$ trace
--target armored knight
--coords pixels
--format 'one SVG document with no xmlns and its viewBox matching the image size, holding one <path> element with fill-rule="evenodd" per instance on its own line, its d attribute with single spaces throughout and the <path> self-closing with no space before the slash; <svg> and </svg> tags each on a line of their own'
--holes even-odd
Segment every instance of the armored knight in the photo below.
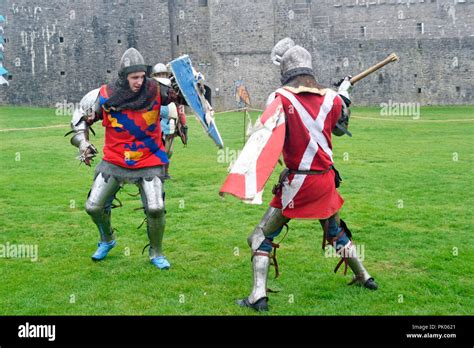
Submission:
<svg viewBox="0 0 474 348">
<path fill-rule="evenodd" d="M 236 302 L 243 307 L 249 307 L 259 311 L 268 311 L 267 278 L 272 249 L 279 246 L 273 243 L 274 238 L 278 236 L 286 224 L 293 218 L 318 219 L 324 232 L 323 239 L 323 250 L 329 243 L 340 257 L 340 261 L 335 271 L 344 263 L 354 272 L 354 278 L 350 284 L 357 284 L 372 290 L 377 289 L 377 285 L 362 263 L 353 244 L 350 231 L 338 213 L 344 201 L 335 188 L 339 187 L 340 177 L 334 166 L 333 159 L 331 134 L 337 135 L 350 134 L 348 130 L 350 96 L 351 84 L 348 76 L 341 82 L 337 92 L 319 85 L 315 80 L 310 53 L 302 47 L 297 45 L 291 39 L 287 38 L 277 43 L 271 54 L 272 61 L 280 66 L 282 87 L 270 96 L 263 117 L 269 112 L 275 115 L 282 115 L 272 124 L 282 125 L 281 142 L 283 157 L 286 167 L 273 191 L 274 197 L 269 208 L 247 241 L 252 250 L 253 288 L 249 296 Z M 253 186 L 245 181 L 247 191 Z M 239 172 L 245 172 L 240 167 Z M 267 144 L 272 142 L 271 138 Z"/>
<path fill-rule="evenodd" d="M 89 131 L 92 124 L 100 120 L 105 129 L 104 159 L 96 166 L 94 181 L 85 205 L 86 210 L 99 230 L 100 238 L 97 251 L 91 256 L 94 261 L 102 261 L 116 244 L 114 229 L 111 224 L 111 214 L 112 202 L 121 186 L 128 183 L 136 184 L 139 188 L 147 223 L 147 233 L 150 245 L 149 254 L 150 262 L 160 270 L 170 269 L 170 264 L 163 253 L 162 244 L 165 226 L 165 196 L 163 186 L 165 178 L 165 166 L 169 161 L 163 144 L 160 123 L 160 108 L 176 100 L 177 95 L 174 89 L 146 77 L 147 66 L 141 54 L 134 48 L 129 48 L 122 56 L 117 79 L 111 83 L 89 92 L 80 102 L 80 108 L 75 110 L 71 124 L 73 136 L 70 143 L 79 148 L 79 160 L 90 166 L 92 159 L 97 155 L 97 149 L 89 142 Z"/>
</svg>

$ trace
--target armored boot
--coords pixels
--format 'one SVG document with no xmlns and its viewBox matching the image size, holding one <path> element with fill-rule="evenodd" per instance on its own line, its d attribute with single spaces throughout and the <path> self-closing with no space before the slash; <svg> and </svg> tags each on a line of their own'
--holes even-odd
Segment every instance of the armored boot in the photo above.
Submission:
<svg viewBox="0 0 474 348">
<path fill-rule="evenodd" d="M 367 271 L 364 266 L 362 262 L 357 254 L 356 247 L 350 241 L 341 251 L 341 256 L 354 273 L 354 277 L 349 284 L 350 285 L 354 284 L 359 285 L 371 290 L 377 290 L 378 286 L 377 284 Z"/>
<path fill-rule="evenodd" d="M 87 200 L 85 206 L 87 212 L 91 217 L 98 229 L 100 234 L 100 240 L 97 251 L 92 256 L 93 261 L 100 261 L 104 259 L 112 248 L 115 246 L 115 235 L 111 225 L 111 214 L 112 202 L 116 193 L 120 187 L 117 181 L 112 177 L 107 178 L 100 172 L 95 179 Z"/>
<path fill-rule="evenodd" d="M 267 282 L 268 271 L 270 263 L 270 254 L 272 250 L 273 243 L 273 239 L 279 235 L 283 227 L 289 220 L 287 217 L 283 216 L 281 209 L 269 207 L 261 220 L 252 233 L 248 236 L 247 241 L 252 250 L 253 255 L 252 259 L 253 273 L 253 288 L 251 293 L 247 298 L 236 301 L 242 307 L 247 307 L 252 308 L 258 311 L 268 311 Z M 275 268 L 277 269 L 276 258 L 274 257 Z"/>
<path fill-rule="evenodd" d="M 246 299 L 237 300 L 237 304 L 243 307 L 247 307 L 255 309 L 257 311 L 268 311 L 268 298 L 266 293 L 267 291 L 267 281 L 268 271 L 270 263 L 269 253 L 262 251 L 257 251 L 254 255 L 252 260 L 253 272 L 253 288 L 251 293 Z"/>
<path fill-rule="evenodd" d="M 143 205 L 144 205 L 147 222 L 147 233 L 150 244 L 149 254 L 150 262 L 160 270 L 167 270 L 170 268 L 170 264 L 163 254 L 162 243 L 165 227 L 165 210 L 163 186 L 161 181 L 157 176 L 150 180 L 143 179 L 140 184 L 140 191 Z"/>
<path fill-rule="evenodd" d="M 334 271 L 335 273 L 344 262 L 345 266 L 344 274 L 346 274 L 347 268 L 349 266 L 355 275 L 349 285 L 355 284 L 363 286 L 371 290 L 376 290 L 378 286 L 362 264 L 362 262 L 357 254 L 356 248 L 352 242 L 352 234 L 344 220 L 340 219 L 338 213 L 337 213 L 328 219 L 320 220 L 324 233 L 323 238 L 322 249 L 324 250 L 327 245 L 330 245 L 335 248 L 336 252 L 341 258 Z"/>
<path fill-rule="evenodd" d="M 149 252 L 150 262 L 155 266 L 161 270 L 168 270 L 171 266 L 169 262 L 163 254 L 162 249 L 162 241 L 164 233 L 165 221 L 164 211 L 157 216 L 155 216 L 148 214 L 147 232 L 150 243 L 150 247 Z"/>
</svg>

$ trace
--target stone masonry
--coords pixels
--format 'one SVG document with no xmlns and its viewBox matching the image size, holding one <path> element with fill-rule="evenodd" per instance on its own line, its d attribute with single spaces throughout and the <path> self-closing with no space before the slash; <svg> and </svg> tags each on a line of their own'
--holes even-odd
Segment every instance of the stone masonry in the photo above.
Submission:
<svg viewBox="0 0 474 348">
<path fill-rule="evenodd" d="M 120 56 L 128 47 L 136 47 L 150 65 L 170 60 L 182 54 L 189 54 L 196 68 L 202 71 L 213 90 L 213 104 L 218 111 L 237 107 L 233 93 L 235 80 L 244 79 L 254 108 L 262 108 L 269 93 L 279 86 L 279 68 L 271 63 L 269 56 L 273 45 L 282 38 L 289 36 L 312 53 L 315 75 L 320 83 L 328 86 L 348 74 L 354 75 L 395 51 L 401 60 L 388 66 L 359 83 L 353 91 L 354 105 L 375 105 L 390 100 L 400 102 L 419 102 L 424 105 L 437 104 L 474 104 L 474 92 L 472 77 L 474 70 L 474 0 L 198 0 L 14 0 L 0 0 L 0 14 L 6 18 L 4 25 L 5 67 L 9 72 L 8 78 L 10 86 L 0 86 L 0 104 L 52 106 L 62 102 L 78 102 L 84 93 L 116 78 Z"/>
</svg>

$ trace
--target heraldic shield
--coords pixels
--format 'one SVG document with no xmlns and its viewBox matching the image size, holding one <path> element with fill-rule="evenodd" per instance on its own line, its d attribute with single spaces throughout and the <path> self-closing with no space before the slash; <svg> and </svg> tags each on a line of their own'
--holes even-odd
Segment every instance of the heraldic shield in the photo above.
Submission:
<svg viewBox="0 0 474 348">
<path fill-rule="evenodd" d="M 170 62 L 169 65 L 180 90 L 188 105 L 193 111 L 206 132 L 219 148 L 223 148 L 224 144 L 214 120 L 212 107 L 204 97 L 205 89 L 202 79 L 201 80 L 202 75 L 194 70 L 189 56 L 184 55 Z"/>
</svg>

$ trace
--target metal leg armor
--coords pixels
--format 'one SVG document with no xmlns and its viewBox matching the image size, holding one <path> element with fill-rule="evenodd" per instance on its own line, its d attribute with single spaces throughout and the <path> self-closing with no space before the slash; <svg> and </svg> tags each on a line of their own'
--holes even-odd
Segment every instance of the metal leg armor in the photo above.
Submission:
<svg viewBox="0 0 474 348">
<path fill-rule="evenodd" d="M 340 220 L 338 213 L 337 213 L 328 219 L 320 221 L 324 231 L 323 248 L 328 244 L 334 247 L 338 255 L 341 256 L 341 260 L 336 267 L 335 272 L 339 269 L 340 265 L 344 263 L 351 268 L 355 276 L 349 284 L 355 284 L 360 285 L 372 290 L 376 290 L 378 287 L 374 280 L 367 271 L 364 266 L 357 253 L 355 245 L 351 242 L 351 234 L 344 221 Z"/>
<path fill-rule="evenodd" d="M 115 239 L 115 235 L 111 226 L 111 205 L 116 193 L 120 187 L 119 183 L 112 177 L 109 177 L 107 181 L 101 173 L 96 178 L 90 191 L 85 205 L 85 209 L 99 229 L 101 241 L 108 243 Z"/>
<path fill-rule="evenodd" d="M 170 160 L 173 154 L 173 144 L 175 135 L 173 134 L 171 135 L 166 135 L 164 144 L 165 146 L 165 150 L 168 156 L 168 160 L 169 158 Z M 169 175 L 169 163 L 165 164 L 165 176 L 167 179 L 171 179 L 171 177 Z"/>
<path fill-rule="evenodd" d="M 282 228 L 290 219 L 282 215 L 282 210 L 277 208 L 269 207 L 259 224 L 257 226 L 247 239 L 247 241 L 253 252 L 255 252 L 260 249 L 266 238 L 269 237 L 277 231 L 282 229 Z M 265 251 L 271 251 L 271 246 L 270 249 Z M 277 236 L 274 234 L 273 238 Z"/>
<path fill-rule="evenodd" d="M 257 255 L 253 255 L 252 263 L 253 271 L 253 288 L 251 293 L 248 298 L 249 302 L 252 304 L 256 303 L 259 299 L 268 297 L 266 293 L 267 287 L 267 282 L 269 265 L 270 261 L 269 254 L 270 253 L 262 252 Z"/>
<path fill-rule="evenodd" d="M 175 136 L 174 135 L 167 135 L 165 138 L 165 150 L 167 154 L 169 159 L 171 158 L 173 153 L 174 149 L 173 145 Z"/>
<path fill-rule="evenodd" d="M 252 262 L 253 272 L 253 288 L 248 298 L 236 301 L 240 306 L 253 308 L 258 311 L 264 311 L 268 310 L 267 283 L 268 271 L 270 263 L 271 242 L 281 231 L 283 227 L 290 219 L 283 216 L 281 209 L 270 207 L 267 211 L 258 225 L 250 235 L 247 241 L 253 252 Z"/>
<path fill-rule="evenodd" d="M 355 284 L 363 286 L 371 290 L 375 290 L 379 287 L 377 284 L 367 271 L 364 266 L 357 254 L 356 247 L 351 243 L 346 247 L 344 249 L 341 255 L 346 261 L 349 266 L 355 275 L 353 279 L 350 284 Z"/>
<path fill-rule="evenodd" d="M 162 241 L 164 233 L 165 223 L 165 211 L 163 195 L 163 185 L 161 181 L 158 177 L 155 177 L 150 181 L 143 179 L 139 185 L 141 197 L 147 219 L 147 232 L 150 243 L 149 255 L 151 260 L 152 258 L 163 256 L 162 247 Z"/>
</svg>

